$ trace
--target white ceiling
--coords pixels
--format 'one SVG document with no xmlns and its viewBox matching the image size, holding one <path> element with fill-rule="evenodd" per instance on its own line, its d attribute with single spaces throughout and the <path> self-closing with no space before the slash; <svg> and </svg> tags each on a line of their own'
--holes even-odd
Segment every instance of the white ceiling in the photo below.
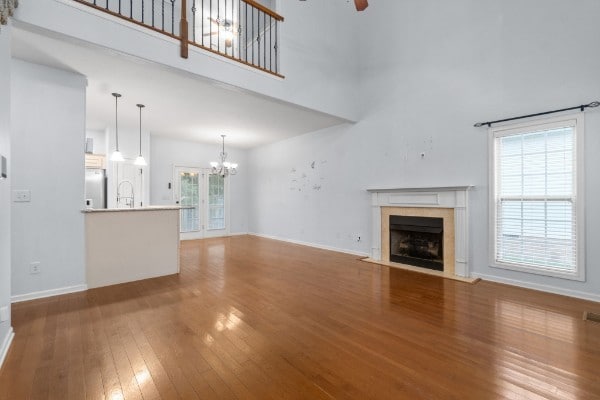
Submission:
<svg viewBox="0 0 600 400">
<path fill-rule="evenodd" d="M 226 134 L 228 144 L 240 148 L 250 148 L 347 122 L 331 115 L 310 110 L 179 71 L 76 41 L 53 38 L 17 28 L 13 29 L 12 57 L 82 74 L 88 78 L 86 129 L 99 130 L 114 126 L 114 99 L 110 94 L 117 91 L 123 95 L 119 102 L 119 128 L 138 130 L 139 112 L 135 104 L 140 103 L 147 105 L 143 113 L 143 127 L 154 135 L 211 143 L 219 142 L 221 134 Z"/>
</svg>

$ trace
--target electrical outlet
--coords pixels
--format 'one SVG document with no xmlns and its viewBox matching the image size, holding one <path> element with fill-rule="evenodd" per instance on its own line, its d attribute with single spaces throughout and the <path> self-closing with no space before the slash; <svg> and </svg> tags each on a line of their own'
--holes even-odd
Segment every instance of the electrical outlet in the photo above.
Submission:
<svg viewBox="0 0 600 400">
<path fill-rule="evenodd" d="M 32 262 L 30 265 L 30 274 L 38 274 L 41 272 L 40 263 L 41 262 Z"/>
<path fill-rule="evenodd" d="M 13 190 L 12 193 L 12 198 L 13 202 L 30 202 L 31 200 L 31 194 L 30 190 Z"/>
</svg>

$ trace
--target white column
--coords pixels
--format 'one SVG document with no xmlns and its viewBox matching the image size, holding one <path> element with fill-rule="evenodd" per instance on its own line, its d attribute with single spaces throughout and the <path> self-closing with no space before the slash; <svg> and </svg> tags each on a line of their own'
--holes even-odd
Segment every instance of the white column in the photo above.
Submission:
<svg viewBox="0 0 600 400">
<path fill-rule="evenodd" d="M 371 206 L 372 218 L 372 240 L 371 253 L 370 257 L 374 260 L 381 260 L 381 208 L 378 203 L 378 193 L 371 193 L 372 202 Z"/>
</svg>

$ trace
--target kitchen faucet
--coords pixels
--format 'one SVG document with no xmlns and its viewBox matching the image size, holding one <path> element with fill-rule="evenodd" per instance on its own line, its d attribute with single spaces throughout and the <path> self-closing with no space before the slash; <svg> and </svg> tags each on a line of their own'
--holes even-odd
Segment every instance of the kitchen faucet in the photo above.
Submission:
<svg viewBox="0 0 600 400">
<path fill-rule="evenodd" d="M 131 181 L 127 180 L 125 180 L 120 182 L 117 188 L 117 206 L 118 208 L 121 203 L 121 201 L 124 201 L 124 205 L 131 207 L 129 208 L 134 208 L 135 203 L 134 198 L 134 186 Z M 122 196 L 121 187 L 124 183 L 129 185 L 131 195 L 129 196 Z"/>
</svg>

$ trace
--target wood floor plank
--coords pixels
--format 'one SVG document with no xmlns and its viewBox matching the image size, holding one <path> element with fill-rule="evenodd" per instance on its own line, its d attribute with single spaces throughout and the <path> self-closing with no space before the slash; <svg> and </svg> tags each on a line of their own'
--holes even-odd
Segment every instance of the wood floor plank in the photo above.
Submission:
<svg viewBox="0 0 600 400">
<path fill-rule="evenodd" d="M 238 399 L 379 399 L 600 399 L 600 324 L 582 321 L 583 310 L 600 312 L 600 304 L 483 281 L 473 285 L 362 262 L 354 256 L 249 236 L 181 242 L 181 274 L 90 290 L 85 292 L 14 304 L 12 320 L 16 336 L 0 375 L 0 400 L 31 399 Z"/>
</svg>

